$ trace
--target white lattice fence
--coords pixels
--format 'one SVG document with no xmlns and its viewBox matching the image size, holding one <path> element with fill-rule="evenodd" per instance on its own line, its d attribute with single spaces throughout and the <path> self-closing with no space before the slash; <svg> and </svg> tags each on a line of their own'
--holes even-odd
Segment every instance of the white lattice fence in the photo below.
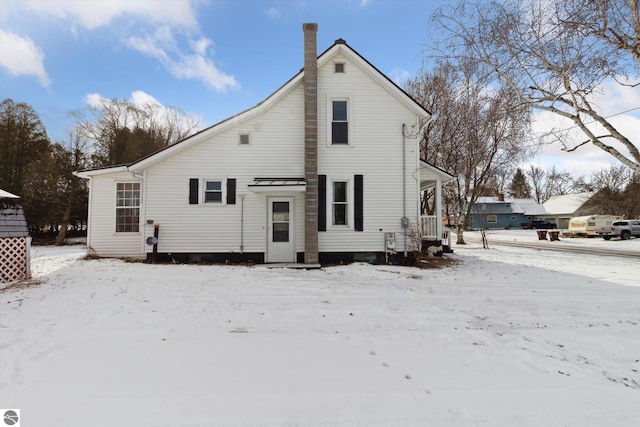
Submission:
<svg viewBox="0 0 640 427">
<path fill-rule="evenodd" d="M 30 274 L 29 257 L 29 237 L 13 237 L 11 238 L 0 238 L 0 282 L 10 282 L 23 279 L 28 278 Z"/>
</svg>

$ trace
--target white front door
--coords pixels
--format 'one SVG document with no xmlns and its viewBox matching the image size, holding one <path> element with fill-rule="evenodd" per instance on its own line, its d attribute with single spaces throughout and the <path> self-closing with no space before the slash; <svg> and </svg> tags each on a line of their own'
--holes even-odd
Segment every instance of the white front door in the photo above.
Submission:
<svg viewBox="0 0 640 427">
<path fill-rule="evenodd" d="M 267 253 L 266 262 L 270 263 L 279 262 L 296 262 L 294 231 L 295 227 L 294 221 L 293 204 L 293 197 L 271 197 L 267 199 L 268 207 Z"/>
</svg>

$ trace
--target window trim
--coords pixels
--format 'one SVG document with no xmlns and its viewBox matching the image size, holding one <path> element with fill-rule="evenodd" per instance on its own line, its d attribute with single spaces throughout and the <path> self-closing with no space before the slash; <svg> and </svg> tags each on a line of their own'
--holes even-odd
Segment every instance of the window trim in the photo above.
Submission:
<svg viewBox="0 0 640 427">
<path fill-rule="evenodd" d="M 496 224 L 497 222 L 497 215 L 493 214 L 488 214 L 486 218 L 487 220 L 487 224 Z M 493 220 L 493 221 L 489 219 L 492 218 Z"/>
<path fill-rule="evenodd" d="M 117 235 L 130 234 L 140 234 L 142 227 L 141 228 L 142 191 L 142 182 L 138 181 L 124 180 L 115 182 L 115 192 L 114 231 Z M 138 209 L 138 215 L 137 230 L 128 230 L 118 231 L 118 210 L 123 210 L 126 209 Z M 138 191 L 137 205 L 125 205 L 119 206 L 118 203 L 119 199 L 118 192 L 123 191 L 127 192 L 127 189 L 119 190 L 119 185 L 125 185 L 128 184 L 135 184 L 138 186 L 137 193 Z M 131 226 L 136 225 L 132 223 L 130 224 L 120 224 L 126 227 L 127 225 Z M 131 191 L 137 191 L 132 189 Z"/>
<path fill-rule="evenodd" d="M 200 205 L 226 205 L 226 179 L 216 178 L 202 178 L 202 189 L 200 193 Z M 220 201 L 206 201 L 206 194 L 209 192 L 219 192 L 221 196 Z M 207 190 L 207 182 L 220 182 L 220 190 Z"/>
<path fill-rule="evenodd" d="M 333 178 L 331 181 L 329 199 L 330 202 L 327 205 L 330 221 L 330 227 L 336 229 L 353 229 L 353 189 L 352 180 L 349 178 L 341 179 L 343 178 Z M 334 207 L 338 204 L 346 206 L 345 219 L 346 224 L 335 224 L 335 212 Z M 345 192 L 346 201 L 342 202 L 335 202 L 335 183 L 345 183 L 346 187 Z"/>
<path fill-rule="evenodd" d="M 355 118 L 354 120 L 355 103 L 353 94 L 347 93 L 340 94 L 328 94 L 326 97 L 326 146 L 330 148 L 340 149 L 353 148 L 355 145 L 354 132 L 355 126 L 354 128 Z M 334 144 L 332 135 L 333 131 L 333 101 L 346 101 L 347 105 L 347 144 Z"/>
</svg>

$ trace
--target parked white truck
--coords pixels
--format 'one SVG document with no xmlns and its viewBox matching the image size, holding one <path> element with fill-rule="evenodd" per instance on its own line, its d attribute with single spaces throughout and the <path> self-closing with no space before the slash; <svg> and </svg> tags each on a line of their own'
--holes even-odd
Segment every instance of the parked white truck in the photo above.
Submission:
<svg viewBox="0 0 640 427">
<path fill-rule="evenodd" d="M 611 226 L 614 221 L 621 220 L 622 216 L 608 215 L 591 215 L 576 217 L 570 219 L 568 231 L 570 235 L 577 236 L 594 237 L 602 235 L 611 231 Z"/>
</svg>

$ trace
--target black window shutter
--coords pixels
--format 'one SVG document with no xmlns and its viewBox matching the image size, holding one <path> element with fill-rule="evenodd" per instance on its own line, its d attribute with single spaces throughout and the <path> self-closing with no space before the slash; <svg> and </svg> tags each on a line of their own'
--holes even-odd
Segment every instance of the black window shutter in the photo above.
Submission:
<svg viewBox="0 0 640 427">
<path fill-rule="evenodd" d="M 199 192 L 198 188 L 199 184 L 199 179 L 197 178 L 193 178 L 189 180 L 189 204 L 198 204 L 198 198 Z"/>
<path fill-rule="evenodd" d="M 236 204 L 236 179 L 227 179 L 227 204 Z"/>
<path fill-rule="evenodd" d="M 326 198 L 327 194 L 326 187 L 326 175 L 318 175 L 318 231 L 326 231 Z"/>
<path fill-rule="evenodd" d="M 355 175 L 354 178 L 354 226 L 356 231 L 363 231 L 363 175 Z"/>
</svg>

